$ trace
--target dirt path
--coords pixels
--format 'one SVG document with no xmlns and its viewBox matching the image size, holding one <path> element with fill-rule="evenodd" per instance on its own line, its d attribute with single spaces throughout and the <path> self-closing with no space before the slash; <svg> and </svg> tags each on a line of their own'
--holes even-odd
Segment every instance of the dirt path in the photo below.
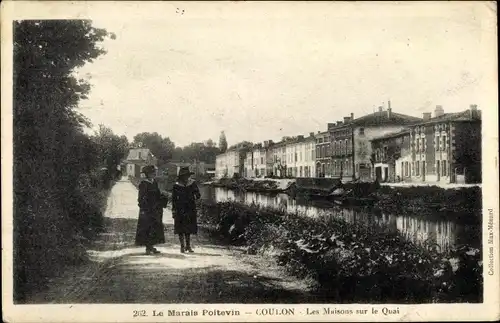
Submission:
<svg viewBox="0 0 500 323">
<path fill-rule="evenodd" d="M 136 188 L 127 180 L 121 180 L 112 188 L 106 212 L 106 233 L 102 234 L 89 254 L 92 261 L 88 265 L 76 267 L 57 279 L 53 280 L 48 290 L 33 297 L 30 303 L 306 303 L 311 301 L 306 285 L 287 275 L 271 260 L 258 256 L 244 254 L 241 249 L 222 245 L 210 238 L 208 233 L 202 230 L 199 235 L 193 238 L 195 254 L 181 254 L 178 239 L 174 237 L 171 212 L 168 208 L 164 213 L 164 221 L 166 228 L 166 243 L 156 247 L 163 253 L 149 257 L 143 253 L 145 249 L 133 246 L 138 212 Z"/>
</svg>

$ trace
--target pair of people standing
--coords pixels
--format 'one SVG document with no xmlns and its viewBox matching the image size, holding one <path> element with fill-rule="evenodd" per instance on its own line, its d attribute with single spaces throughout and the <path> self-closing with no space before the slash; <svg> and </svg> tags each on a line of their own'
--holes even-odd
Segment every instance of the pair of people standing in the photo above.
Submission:
<svg viewBox="0 0 500 323">
<path fill-rule="evenodd" d="M 167 208 L 168 198 L 160 191 L 157 183 L 154 179 L 154 174 L 155 170 L 154 166 L 145 166 L 142 171 L 145 175 L 145 179 L 139 184 L 139 195 L 138 199 L 140 211 L 137 228 L 136 239 L 136 245 L 146 246 L 146 254 L 152 254 L 161 253 L 153 245 L 165 243 L 164 229 L 162 220 L 163 214 L 163 208 Z M 195 252 L 192 248 L 190 234 L 197 234 L 197 218 L 195 201 L 201 197 L 200 192 L 195 182 L 189 178 L 194 174 L 187 167 L 183 167 L 179 171 L 177 182 L 173 185 L 172 200 L 172 213 L 174 221 L 174 234 L 178 234 L 182 253 L 189 252 Z"/>
</svg>

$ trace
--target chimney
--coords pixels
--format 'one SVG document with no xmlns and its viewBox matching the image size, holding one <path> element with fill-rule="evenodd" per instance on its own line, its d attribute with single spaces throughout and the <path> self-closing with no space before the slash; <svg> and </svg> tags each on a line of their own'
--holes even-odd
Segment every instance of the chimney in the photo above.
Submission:
<svg viewBox="0 0 500 323">
<path fill-rule="evenodd" d="M 392 111 L 390 101 L 389 99 L 388 104 L 387 113 L 387 117 L 390 119 L 392 116 Z"/>
<path fill-rule="evenodd" d="M 378 107 L 379 112 L 383 112 L 383 107 L 381 106 Z"/>
<path fill-rule="evenodd" d="M 344 117 L 344 122 L 345 124 L 349 123 L 350 119 L 350 117 Z"/>
<path fill-rule="evenodd" d="M 304 138 L 304 136 L 302 135 L 298 135 L 297 138 L 299 140 L 303 140 Z"/>
<path fill-rule="evenodd" d="M 354 119 L 354 115 L 355 114 L 351 113 L 350 120 L 353 121 Z"/>
<path fill-rule="evenodd" d="M 437 105 L 435 109 L 435 117 L 438 117 L 443 115 L 444 114 L 444 110 L 442 106 L 441 105 Z"/>
<path fill-rule="evenodd" d="M 333 127 L 335 127 L 335 123 L 328 123 L 327 128 L 328 126 L 328 130 L 329 129 Z"/>
<path fill-rule="evenodd" d="M 310 132 L 309 136 L 310 134 L 310 137 L 314 137 L 314 132 Z M 332 125 L 334 125 L 333 123 Z"/>
<path fill-rule="evenodd" d="M 431 119 L 431 113 L 429 112 L 424 112 L 423 115 L 423 121 L 427 121 Z"/>
<path fill-rule="evenodd" d="M 341 121 L 337 121 L 337 126 L 339 126 L 343 124 L 343 122 Z"/>
<path fill-rule="evenodd" d="M 471 104 L 470 107 L 469 111 L 470 113 L 470 118 L 473 119 L 478 118 L 479 114 L 478 112 L 477 105 L 475 104 Z"/>
</svg>

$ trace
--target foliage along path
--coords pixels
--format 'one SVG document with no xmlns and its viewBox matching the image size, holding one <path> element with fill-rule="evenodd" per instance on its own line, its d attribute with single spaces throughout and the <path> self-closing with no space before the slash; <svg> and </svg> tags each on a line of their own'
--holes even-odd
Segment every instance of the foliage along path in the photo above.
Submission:
<svg viewBox="0 0 500 323">
<path fill-rule="evenodd" d="M 136 188 L 127 180 L 123 179 L 115 184 L 109 197 L 105 216 L 106 230 L 95 243 L 92 250 L 88 250 L 91 260 L 88 264 L 73 268 L 60 277 L 52 281 L 47 290 L 34 296 L 31 303 L 303 303 L 312 301 L 305 284 L 284 274 L 273 260 L 258 256 L 245 254 L 242 249 L 223 245 L 213 240 L 207 232 L 201 229 L 198 235 L 192 237 L 195 253 L 189 254 L 181 254 L 178 239 L 173 234 L 173 223 L 170 209 L 164 210 L 164 221 L 166 229 L 166 243 L 157 247 L 162 253 L 158 255 L 144 255 L 144 248 L 134 246 L 136 224 L 138 213 Z"/>
</svg>

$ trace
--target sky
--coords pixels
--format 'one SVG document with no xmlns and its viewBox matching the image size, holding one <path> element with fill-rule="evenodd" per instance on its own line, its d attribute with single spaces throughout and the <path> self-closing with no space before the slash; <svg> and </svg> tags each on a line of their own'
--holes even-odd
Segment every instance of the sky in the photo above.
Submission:
<svg viewBox="0 0 500 323">
<path fill-rule="evenodd" d="M 139 132 L 156 132 L 171 139 L 178 147 L 212 138 L 217 143 L 221 131 L 225 132 L 229 145 L 245 140 L 256 142 L 327 130 L 327 122 L 334 122 L 354 113 L 355 118 L 373 112 L 391 100 L 392 111 L 421 117 L 423 112 L 433 112 L 436 105 L 442 105 L 446 112 L 463 111 L 473 104 L 484 110 L 491 103 L 484 96 L 492 91 L 492 72 L 497 70 L 495 45 L 490 42 L 492 31 L 485 4 L 457 3 L 404 4 L 388 3 L 249 3 L 183 3 L 125 8 L 114 13 L 95 15 L 93 25 L 116 34 L 116 40 L 106 40 L 102 45 L 108 53 L 84 67 L 80 72 L 93 84 L 89 99 L 81 102 L 81 111 L 96 125 L 102 123 L 120 135 L 124 134 L 130 139 Z"/>
</svg>

